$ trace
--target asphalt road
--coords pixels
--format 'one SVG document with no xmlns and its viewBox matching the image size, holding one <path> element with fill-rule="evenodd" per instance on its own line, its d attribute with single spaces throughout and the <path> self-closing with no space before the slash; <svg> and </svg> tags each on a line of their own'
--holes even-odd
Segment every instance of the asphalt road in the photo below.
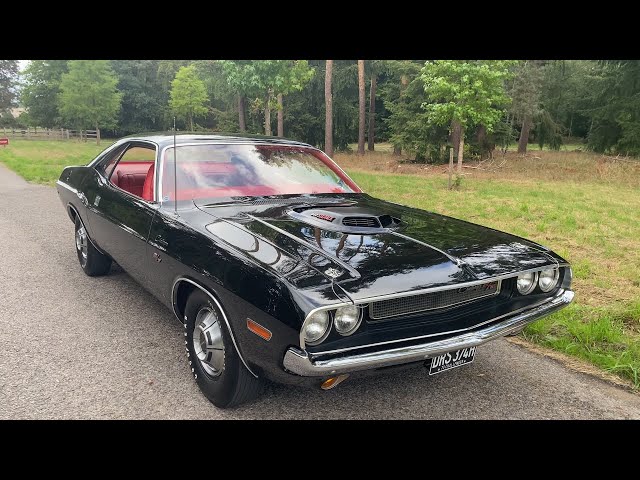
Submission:
<svg viewBox="0 0 640 480">
<path fill-rule="evenodd" d="M 261 399 L 233 410 L 217 410 L 200 393 L 190 373 L 185 356 L 181 326 L 163 306 L 119 269 L 102 278 L 89 278 L 80 270 L 74 248 L 73 227 L 62 207 L 54 188 L 28 184 L 0 164 L 0 419 L 84 418 L 299 419 L 505 419 L 545 419 L 640 418 L 640 397 L 594 377 L 568 369 L 558 362 L 501 339 L 479 347 L 474 363 L 430 378 L 423 368 L 362 379 L 350 379 L 331 392 L 269 384 Z"/>
</svg>

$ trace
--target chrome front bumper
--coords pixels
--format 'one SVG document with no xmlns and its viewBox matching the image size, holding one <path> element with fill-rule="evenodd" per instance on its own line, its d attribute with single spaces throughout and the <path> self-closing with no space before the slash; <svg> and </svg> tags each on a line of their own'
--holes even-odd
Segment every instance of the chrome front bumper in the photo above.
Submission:
<svg viewBox="0 0 640 480">
<path fill-rule="evenodd" d="M 471 332 L 440 340 L 431 341 L 421 344 L 394 348 L 368 353 L 348 354 L 324 360 L 320 358 L 323 354 L 317 354 L 312 357 L 306 352 L 294 347 L 290 347 L 285 354 L 283 363 L 286 370 L 297 375 L 308 377 L 320 377 L 422 361 L 444 353 L 467 347 L 473 347 L 521 329 L 529 323 L 556 311 L 566 306 L 573 300 L 574 291 L 561 289 L 557 294 L 544 303 L 521 312 L 515 313 L 487 327 Z"/>
</svg>

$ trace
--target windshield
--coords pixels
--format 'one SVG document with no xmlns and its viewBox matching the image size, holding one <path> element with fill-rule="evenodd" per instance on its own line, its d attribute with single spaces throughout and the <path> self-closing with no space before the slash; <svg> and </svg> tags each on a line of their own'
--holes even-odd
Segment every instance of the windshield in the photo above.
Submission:
<svg viewBox="0 0 640 480">
<path fill-rule="evenodd" d="M 337 165 L 321 152 L 310 148 L 286 146 L 241 144 L 237 145 L 204 144 L 202 145 L 178 145 L 176 153 L 177 157 L 177 182 L 178 200 L 241 196 L 259 196 L 289 194 L 332 193 L 352 193 L 361 191 L 355 184 Z M 174 147 L 168 147 L 163 155 L 161 195 L 162 201 L 175 201 L 174 189 Z"/>
</svg>

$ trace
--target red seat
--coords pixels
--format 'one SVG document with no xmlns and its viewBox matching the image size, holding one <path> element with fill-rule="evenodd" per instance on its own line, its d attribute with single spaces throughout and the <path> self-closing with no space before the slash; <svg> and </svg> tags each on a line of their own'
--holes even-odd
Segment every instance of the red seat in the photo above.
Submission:
<svg viewBox="0 0 640 480">
<path fill-rule="evenodd" d="M 150 162 L 120 162 L 110 177 L 110 181 L 117 187 L 141 198 L 143 194 L 144 185 L 150 166 L 154 164 Z"/>
<path fill-rule="evenodd" d="M 147 171 L 142 190 L 142 199 L 149 201 L 153 201 L 154 189 L 154 181 L 155 165 L 152 163 Z"/>
<path fill-rule="evenodd" d="M 141 173 L 127 173 L 120 171 L 118 173 L 118 184 L 120 188 L 136 196 L 141 197 L 143 190 L 143 186 L 145 179 L 145 174 Z"/>
</svg>

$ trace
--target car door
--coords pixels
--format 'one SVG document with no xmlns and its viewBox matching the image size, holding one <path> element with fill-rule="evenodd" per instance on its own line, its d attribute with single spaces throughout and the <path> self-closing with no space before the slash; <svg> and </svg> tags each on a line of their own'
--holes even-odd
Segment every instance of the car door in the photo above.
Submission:
<svg viewBox="0 0 640 480">
<path fill-rule="evenodd" d="M 157 210 L 156 202 L 142 199 L 142 186 L 150 166 L 155 164 L 157 150 L 155 145 L 147 142 L 133 141 L 127 143 L 102 165 L 94 169 L 94 178 L 85 185 L 89 221 L 92 237 L 101 249 L 105 251 L 129 274 L 145 286 L 149 282 L 146 273 L 148 265 L 146 250 L 146 244 L 153 217 Z"/>
</svg>

